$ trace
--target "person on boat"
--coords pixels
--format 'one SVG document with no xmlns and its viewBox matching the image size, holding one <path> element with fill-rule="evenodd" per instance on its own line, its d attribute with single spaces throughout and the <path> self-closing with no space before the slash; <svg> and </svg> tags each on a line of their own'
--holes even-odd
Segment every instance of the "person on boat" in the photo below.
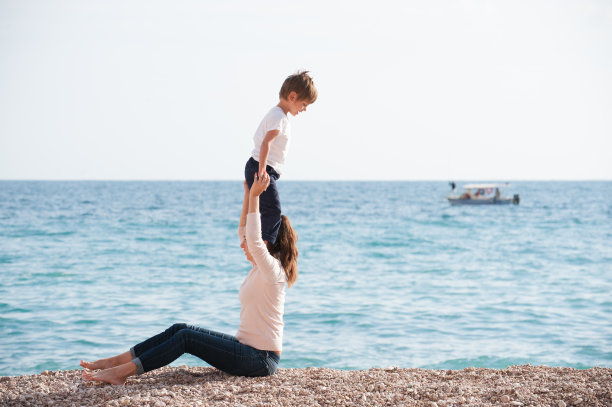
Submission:
<svg viewBox="0 0 612 407">
<path fill-rule="evenodd" d="M 83 379 L 90 381 L 100 381 L 118 385 L 124 383 L 128 377 L 154 370 L 167 365 L 185 353 L 195 355 L 215 367 L 231 375 L 248 376 L 268 376 L 274 374 L 279 363 L 282 349 L 285 284 L 290 287 L 296 281 L 298 273 L 297 258 L 297 235 L 287 217 L 283 215 L 276 243 L 266 245 L 262 238 L 259 208 L 259 197 L 270 184 L 269 176 L 265 171 L 261 176 L 256 173 L 250 191 L 244 182 L 245 193 L 238 231 L 242 249 L 253 267 L 240 287 L 239 296 L 241 303 L 240 322 L 236 337 L 185 324 L 174 324 L 164 331 L 134 346 L 130 350 L 116 356 L 91 362 L 81 361 L 80 365 L 84 368 Z"/>
</svg>

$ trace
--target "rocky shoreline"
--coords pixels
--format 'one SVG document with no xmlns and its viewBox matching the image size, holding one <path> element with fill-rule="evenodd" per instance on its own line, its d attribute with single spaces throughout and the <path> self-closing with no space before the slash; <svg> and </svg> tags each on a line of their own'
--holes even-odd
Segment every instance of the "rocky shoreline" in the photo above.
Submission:
<svg viewBox="0 0 612 407">
<path fill-rule="evenodd" d="M 523 365 L 500 369 L 468 368 L 461 370 L 437 370 L 392 368 L 346 371 L 323 368 L 279 369 L 274 376 L 265 378 L 232 377 L 209 367 L 168 367 L 140 376 L 130 378 L 123 387 L 82 381 L 82 370 L 60 371 L 46 371 L 37 375 L 10 377 L 0 377 L 0 406 L 7 406 L 420 406 L 439 407 L 462 406 L 552 406 L 557 407 L 580 406 L 612 406 L 612 368 L 594 368 L 583 370 L 568 368 Z"/>
</svg>

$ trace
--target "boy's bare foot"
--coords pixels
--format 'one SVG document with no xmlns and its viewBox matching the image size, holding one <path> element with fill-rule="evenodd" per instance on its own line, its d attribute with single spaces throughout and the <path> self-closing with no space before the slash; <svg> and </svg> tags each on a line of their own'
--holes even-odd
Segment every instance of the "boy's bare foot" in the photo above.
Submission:
<svg viewBox="0 0 612 407">
<path fill-rule="evenodd" d="M 93 372 L 86 370 L 83 371 L 83 379 L 89 381 L 97 381 L 117 385 L 121 385 L 125 384 L 127 378 L 137 373 L 136 365 L 132 362 L 131 362 L 108 369 L 95 372 Z"/>
</svg>

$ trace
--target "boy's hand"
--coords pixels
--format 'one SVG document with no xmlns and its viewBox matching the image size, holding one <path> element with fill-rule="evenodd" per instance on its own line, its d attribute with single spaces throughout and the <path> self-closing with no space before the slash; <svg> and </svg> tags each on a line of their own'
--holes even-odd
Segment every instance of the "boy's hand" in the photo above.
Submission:
<svg viewBox="0 0 612 407">
<path fill-rule="evenodd" d="M 254 181 L 251 187 L 250 193 L 254 195 L 254 196 L 258 196 L 266 190 L 270 183 L 270 178 L 266 171 L 262 177 L 257 174 L 254 175 Z"/>
<path fill-rule="evenodd" d="M 261 179 L 267 172 L 266 171 L 266 165 L 264 162 L 264 165 L 260 165 L 259 172 L 258 171 L 258 175 Z"/>
</svg>

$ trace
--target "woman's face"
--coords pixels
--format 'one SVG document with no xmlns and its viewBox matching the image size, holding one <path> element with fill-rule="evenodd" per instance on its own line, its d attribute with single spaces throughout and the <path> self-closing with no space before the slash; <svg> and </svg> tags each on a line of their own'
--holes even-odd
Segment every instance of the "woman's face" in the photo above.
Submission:
<svg viewBox="0 0 612 407">
<path fill-rule="evenodd" d="M 246 240 L 243 240 L 240 246 L 243 250 L 247 259 L 249 262 L 254 263 L 253 257 L 251 255 L 248 249 L 248 246 Z"/>
</svg>

